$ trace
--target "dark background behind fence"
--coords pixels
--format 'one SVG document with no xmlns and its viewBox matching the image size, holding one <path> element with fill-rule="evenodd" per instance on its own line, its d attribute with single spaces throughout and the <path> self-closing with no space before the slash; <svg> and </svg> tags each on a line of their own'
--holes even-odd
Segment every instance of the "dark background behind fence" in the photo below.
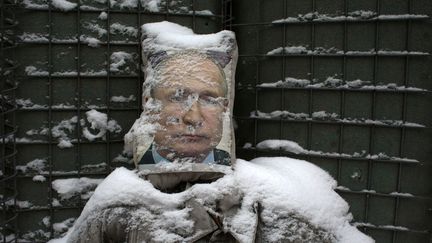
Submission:
<svg viewBox="0 0 432 243">
<path fill-rule="evenodd" d="M 3 241 L 19 239 L 42 242 L 63 232 L 56 223 L 78 217 L 87 199 L 79 195 L 63 201 L 51 186 L 53 180 L 78 177 L 103 178 L 116 166 L 132 166 L 116 158 L 122 153 L 124 135 L 141 112 L 141 91 L 140 26 L 145 23 L 167 20 L 188 26 L 198 33 L 211 33 L 227 28 L 236 32 L 239 48 L 235 108 L 237 153 L 239 158 L 250 159 L 260 156 L 287 156 L 310 161 L 328 171 L 339 183 L 338 192 L 350 205 L 354 220 L 360 228 L 379 242 L 430 242 L 431 238 L 432 134 L 431 130 L 432 84 L 432 30 L 431 26 L 432 4 L 429 0 L 368 0 L 360 1 L 338 0 L 252 0 L 219 1 L 188 0 L 163 2 L 159 12 L 150 12 L 138 3 L 136 7 L 126 9 L 84 0 L 74 10 L 62 11 L 49 4 L 46 8 L 38 9 L 2 1 L 2 27 L 2 141 L 2 227 Z M 62 121 L 76 116 L 78 121 L 86 118 L 85 112 L 93 108 L 107 114 L 109 119 L 115 119 L 123 129 L 120 133 L 107 133 L 106 140 L 88 141 L 82 134 L 81 122 L 73 123 L 74 129 L 66 133 L 74 145 L 70 148 L 58 148 L 59 139 L 50 133 L 29 136 L 31 130 L 53 129 Z M 323 151 L 319 153 L 294 154 L 286 151 L 259 149 L 255 145 L 267 139 L 294 140 L 307 151 Z M 133 54 L 123 70 L 110 72 L 111 54 L 120 51 Z M 271 83 L 288 78 L 308 80 L 321 86 L 288 85 L 275 87 L 260 87 L 261 83 Z M 34 160 L 42 160 L 45 166 L 42 171 L 18 172 L 14 165 L 25 165 Z M 388 18 L 325 18 L 321 15 L 347 17 L 360 10 Z M 311 51 L 291 51 L 268 55 L 269 51 L 282 47 L 301 46 Z M 267 117 L 256 116 L 257 111 L 269 113 L 277 110 L 286 111 L 291 115 Z M 369 82 L 370 89 L 342 85 L 357 79 Z M 119 33 L 112 26 L 116 23 L 130 27 L 137 32 Z M 136 97 L 128 102 L 114 102 L 112 96 Z M 101 40 L 97 47 L 90 46 L 85 37 L 94 37 Z M 100 36 L 89 28 L 89 23 L 107 31 Z M 289 17 L 302 20 L 283 23 L 271 23 Z M 34 175 L 44 174 L 46 181 L 34 181 Z M 21 108 L 16 112 L 12 101 L 17 97 Z M 99 17 L 102 11 L 107 14 L 107 19 Z M 93 3 L 93 9 L 82 7 Z M 211 10 L 210 15 L 200 10 Z M 401 86 L 419 88 L 405 89 Z"/>
</svg>

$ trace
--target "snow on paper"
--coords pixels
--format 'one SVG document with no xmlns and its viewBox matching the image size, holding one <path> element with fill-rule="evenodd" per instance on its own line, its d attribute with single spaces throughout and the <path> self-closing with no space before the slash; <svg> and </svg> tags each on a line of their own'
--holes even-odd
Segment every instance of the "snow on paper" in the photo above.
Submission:
<svg viewBox="0 0 432 243">
<path fill-rule="evenodd" d="M 123 168 L 117 169 L 100 184 L 90 199 L 73 227 L 64 238 L 53 242 L 64 242 L 80 234 L 79 227 L 89 218 L 100 213 L 102 209 L 115 206 L 126 206 L 150 208 L 160 211 L 170 212 L 169 217 L 170 222 L 185 222 L 184 217 L 188 212 L 176 209 L 190 198 L 195 198 L 210 210 L 215 206 L 215 202 L 226 196 L 236 192 L 243 195 L 242 206 L 232 224 L 227 227 L 236 232 L 241 232 L 240 237 L 246 242 L 251 242 L 253 234 L 254 227 L 247 227 L 253 220 L 250 210 L 255 202 L 259 202 L 262 206 L 261 218 L 264 224 L 273 225 L 272 231 L 268 236 L 266 242 L 276 242 L 280 241 L 286 229 L 279 227 L 276 219 L 280 216 L 292 213 L 304 218 L 313 225 L 321 228 L 333 234 L 338 242 L 360 243 L 373 242 L 373 240 L 360 232 L 353 226 L 349 224 L 353 217 L 348 212 L 349 206 L 334 190 L 337 184 L 326 172 L 314 165 L 304 161 L 280 157 L 278 158 L 258 158 L 249 162 L 241 160 L 237 161 L 234 171 L 213 183 L 196 184 L 183 192 L 171 194 L 163 193 L 153 187 L 149 182 L 142 179 L 135 173 Z M 153 223 L 150 219 L 150 224 L 157 224 L 157 217 Z"/>
<path fill-rule="evenodd" d="M 80 195 L 82 199 L 88 199 L 92 195 L 94 190 L 104 179 L 96 179 L 81 177 L 82 178 L 59 179 L 52 181 L 52 187 L 59 195 L 62 200 L 71 199 L 73 196 Z"/>
<path fill-rule="evenodd" d="M 133 154 L 134 162 L 138 163 L 144 155 L 151 148 L 159 153 L 163 153 L 161 157 L 165 160 L 170 161 L 185 159 L 208 160 L 209 162 L 228 163 L 228 156 L 233 154 L 233 146 L 231 116 L 235 65 L 237 60 L 237 48 L 234 33 L 229 31 L 223 31 L 213 34 L 200 35 L 195 33 L 189 28 L 172 23 L 164 21 L 162 22 L 146 24 L 142 26 L 143 39 L 142 43 L 143 51 L 143 61 L 146 77 L 143 87 L 143 104 L 144 112 L 125 137 L 125 145 L 126 153 Z M 201 121 L 197 123 L 186 121 L 186 117 L 191 110 L 200 112 Z M 198 149 L 192 152 L 183 152 L 186 147 L 176 146 L 185 143 Z M 153 91 L 159 89 L 158 98 L 154 97 Z M 196 103 L 201 108 L 198 110 L 194 109 Z M 155 159 L 155 153 L 149 156 Z M 161 139 L 164 135 L 165 139 Z"/>
</svg>

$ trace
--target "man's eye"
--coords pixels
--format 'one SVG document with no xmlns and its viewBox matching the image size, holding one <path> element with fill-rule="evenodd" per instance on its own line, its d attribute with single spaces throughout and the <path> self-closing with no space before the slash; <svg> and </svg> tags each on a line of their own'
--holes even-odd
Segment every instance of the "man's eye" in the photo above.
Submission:
<svg viewBox="0 0 432 243">
<path fill-rule="evenodd" d="M 219 96 L 218 98 L 210 96 L 203 96 L 199 98 L 199 99 L 203 105 L 218 105 L 219 103 Z"/>
</svg>

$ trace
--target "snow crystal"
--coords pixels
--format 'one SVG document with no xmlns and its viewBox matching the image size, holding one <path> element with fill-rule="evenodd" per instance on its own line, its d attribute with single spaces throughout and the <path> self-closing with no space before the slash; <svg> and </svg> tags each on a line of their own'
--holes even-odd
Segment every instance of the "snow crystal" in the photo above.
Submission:
<svg viewBox="0 0 432 243">
<path fill-rule="evenodd" d="M 68 199 L 76 195 L 82 194 L 84 195 L 90 191 L 94 190 L 97 186 L 99 184 L 104 180 L 102 179 L 94 179 L 83 177 L 80 178 L 61 179 L 53 180 L 52 185 L 53 189 L 59 194 L 62 200 Z"/>
<path fill-rule="evenodd" d="M 91 110 L 86 112 L 87 120 L 91 125 L 91 129 L 98 130 L 100 131 L 96 134 L 91 133 L 89 129 L 86 127 L 83 128 L 83 135 L 90 141 L 92 141 L 98 138 L 105 138 L 107 131 L 118 133 L 121 132 L 121 128 L 116 121 L 112 119 L 108 121 L 108 117 L 107 114 L 99 112 L 93 109 Z"/>
<path fill-rule="evenodd" d="M 43 176 L 41 175 L 37 175 L 35 176 L 34 176 L 32 180 L 36 182 L 45 182 L 46 180 L 47 179 Z"/>
<path fill-rule="evenodd" d="M 134 37 L 137 37 L 138 33 L 138 31 L 135 27 L 123 25 L 119 23 L 114 23 L 110 25 L 110 33 L 113 34 L 117 34 L 126 35 Z"/>
<path fill-rule="evenodd" d="M 64 0 L 52 0 L 52 2 L 51 2 L 54 7 L 64 11 L 68 11 L 74 9 L 77 5 L 78 4 L 74 3 Z"/>
<path fill-rule="evenodd" d="M 278 158 L 258 158 L 249 162 L 241 160 L 237 160 L 234 171 L 213 183 L 207 184 L 196 184 L 187 190 L 180 193 L 169 194 L 161 192 L 153 187 L 149 182 L 142 179 L 134 172 L 121 168 L 115 170 L 100 184 L 77 220 L 75 225 L 62 240 L 56 242 L 64 242 L 72 235 L 80 232 L 75 232 L 77 225 L 81 225 L 93 214 L 104 208 L 117 205 L 142 206 L 162 212 L 164 214 L 149 225 L 156 225 L 151 228 L 151 234 L 160 233 L 165 233 L 164 227 L 180 227 L 187 231 L 191 226 L 191 222 L 185 219 L 189 209 L 176 209 L 191 197 L 199 199 L 202 204 L 212 208 L 216 201 L 226 195 L 230 195 L 239 190 L 244 195 L 241 208 L 234 218 L 227 217 L 231 222 L 227 227 L 245 242 L 251 241 L 254 234 L 254 228 L 252 224 L 254 215 L 251 211 L 257 201 L 262 205 L 261 219 L 272 225 L 276 222 L 271 219 L 289 213 L 296 213 L 307 219 L 311 224 L 322 228 L 334 234 L 338 242 L 360 243 L 373 242 L 372 239 L 361 233 L 354 227 L 348 224 L 353 218 L 348 212 L 349 206 L 334 190 L 336 183 L 326 172 L 314 165 L 304 161 L 280 157 Z M 275 227 L 272 235 L 275 240 L 277 235 L 285 233 Z M 172 237 L 178 236 L 164 234 L 158 237 Z M 164 238 L 164 241 L 172 239 Z"/>
<path fill-rule="evenodd" d="M 110 61 L 111 59 L 110 67 L 110 71 L 113 72 L 119 72 L 121 68 L 127 64 L 127 61 L 132 61 L 133 59 L 133 58 L 132 54 L 122 51 L 117 51 L 119 52 L 114 52 L 111 54 Z M 129 68 L 126 68 L 126 72 L 128 69 Z"/>
<path fill-rule="evenodd" d="M 118 96 L 112 96 L 110 100 L 112 102 L 116 102 L 121 103 L 135 101 L 136 99 L 137 98 L 133 95 L 128 96 L 130 97 Z"/>
</svg>

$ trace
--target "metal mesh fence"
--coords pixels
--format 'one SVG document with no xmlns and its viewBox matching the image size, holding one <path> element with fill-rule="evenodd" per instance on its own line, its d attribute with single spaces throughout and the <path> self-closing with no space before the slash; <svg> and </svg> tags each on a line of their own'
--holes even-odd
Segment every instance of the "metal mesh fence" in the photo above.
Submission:
<svg viewBox="0 0 432 243">
<path fill-rule="evenodd" d="M 20 23 L 18 36 L 19 46 L 16 51 L 16 55 L 21 64 L 17 71 L 17 78 L 20 83 L 17 93 L 17 101 L 21 108 L 17 116 L 17 123 L 19 127 L 17 134 L 18 191 L 17 202 L 18 224 L 15 229 L 20 241 L 43 242 L 50 238 L 57 237 L 67 229 L 79 215 L 89 196 L 88 191 L 96 186 L 97 179 L 105 177 L 114 168 L 119 166 L 134 167 L 123 154 L 123 137 L 141 113 L 141 89 L 143 78 L 141 67 L 140 26 L 146 23 L 167 20 L 192 28 L 196 33 L 213 33 L 222 29 L 224 20 L 222 15 L 226 9 L 221 1 L 198 1 L 194 0 L 176 1 L 156 1 L 158 5 L 148 5 L 148 1 L 83 1 L 62 5 L 55 1 L 23 1 L 17 13 L 17 17 Z M 108 131 L 98 138 L 98 131 L 90 127 L 88 112 L 92 110 L 106 114 L 107 121 L 118 125 L 115 130 Z M 82 189 L 66 199 L 54 187 L 55 181 L 67 179 L 75 180 L 77 187 Z M 85 132 L 96 135 L 96 138 L 87 137 Z"/>
<path fill-rule="evenodd" d="M 430 68 L 431 63 L 430 26 L 431 1 L 387 1 L 383 0 L 365 1 L 302 1 L 290 0 L 268 1 L 253 1 L 239 0 L 233 6 L 235 20 L 232 25 L 239 41 L 239 58 L 235 112 L 237 116 L 238 128 L 237 133 L 238 157 L 251 158 L 259 156 L 288 156 L 310 161 L 327 170 L 338 182 L 337 192 L 349 203 L 357 226 L 379 242 L 430 242 L 431 172 L 431 121 Z M 270 139 L 284 140 L 279 147 L 266 147 L 264 142 Z M 296 142 L 301 148 L 294 146 L 290 142 Z"/>
<path fill-rule="evenodd" d="M 145 23 L 166 20 L 188 26 L 198 33 L 211 33 L 226 28 L 236 31 L 240 54 L 237 71 L 235 114 L 237 123 L 236 136 L 238 157 L 248 159 L 260 156 L 287 156 L 308 160 L 327 170 L 339 183 L 338 192 L 349 202 L 356 224 L 378 242 L 428 242 L 431 238 L 431 147 L 432 137 L 430 107 L 432 103 L 431 88 L 431 36 L 430 19 L 432 3 L 426 0 L 372 0 L 362 1 L 332 0 L 239 0 L 235 1 L 167 0 L 156 6 L 148 6 L 145 1 L 70 1 L 68 5 L 59 5 L 57 1 L 34 0 L 21 2 L 14 18 L 4 17 L 9 8 L 2 6 L 2 37 L 17 19 L 18 47 L 2 42 L 2 55 L 11 50 L 19 65 L 2 63 L 14 70 L 13 80 L 20 83 L 15 95 L 14 86 L 6 86 L 8 100 L 2 95 L 2 128 L 15 134 L 17 154 L 12 140 L 3 139 L 2 162 L 3 210 L 7 200 L 16 198 L 2 213 L 2 228 L 5 241 L 43 242 L 64 232 L 79 214 L 95 185 L 91 180 L 105 177 L 116 166 L 132 167 L 122 153 L 124 135 L 141 112 L 141 91 L 140 26 Z M 109 131 L 93 140 L 83 134 L 83 129 L 97 135 L 88 120 L 91 109 L 107 114 L 107 121 L 115 121 L 122 129 Z M 304 150 L 272 149 L 256 145 L 268 139 L 290 140 L 298 143 Z M 80 189 L 67 198 L 52 187 L 58 179 L 72 179 Z M 16 115 L 18 130 L 14 130 L 14 115 L 3 110 L 15 96 L 20 107 Z M 18 173 L 15 178 L 15 157 Z M 10 79 L 3 75 L 2 82 Z"/>
<path fill-rule="evenodd" d="M 0 218 L 0 226 L 2 238 L 2 242 L 11 242 L 15 240 L 15 234 L 17 213 L 14 208 L 17 194 L 16 181 L 16 173 L 15 168 L 16 162 L 15 157 L 16 153 L 16 149 L 14 141 L 16 132 L 15 117 L 16 106 L 15 101 L 15 97 L 16 85 L 14 75 L 17 65 L 14 59 L 13 51 L 16 47 L 15 38 L 15 28 L 17 24 L 14 13 L 15 4 L 11 1 L 2 1 L 0 9 L 0 36 L 1 40 L 0 53 L 0 80 L 1 84 L 0 105 L 0 123 L 0 136 L 2 144 L 0 158 L 0 200 L 2 211 Z"/>
</svg>

